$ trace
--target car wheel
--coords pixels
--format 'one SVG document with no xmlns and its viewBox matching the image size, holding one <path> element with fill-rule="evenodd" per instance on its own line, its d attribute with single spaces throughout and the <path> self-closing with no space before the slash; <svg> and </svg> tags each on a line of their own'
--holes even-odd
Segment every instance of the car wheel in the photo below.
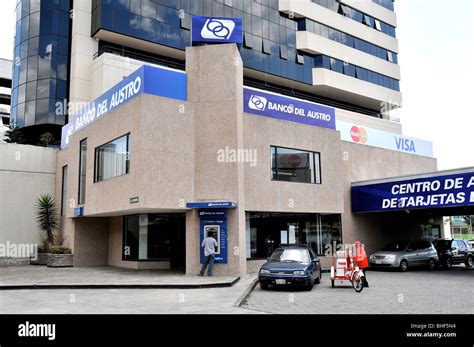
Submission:
<svg viewBox="0 0 474 347">
<path fill-rule="evenodd" d="M 408 270 L 408 262 L 406 260 L 402 260 L 400 263 L 399 267 L 400 271 L 405 272 Z"/>
<path fill-rule="evenodd" d="M 447 257 L 449 258 L 446 258 L 445 263 L 444 265 L 446 269 L 451 269 L 452 267 L 452 261 L 451 257 Z"/>
<path fill-rule="evenodd" d="M 316 284 L 320 284 L 321 280 L 321 276 L 322 278 L 321 273 L 321 271 L 318 277 L 317 276 L 314 283 Z"/>
<path fill-rule="evenodd" d="M 306 290 L 311 291 L 313 289 L 314 283 L 311 279 L 311 278 L 307 281 L 309 281 L 308 285 L 306 286 Z"/>
<path fill-rule="evenodd" d="M 468 257 L 465 263 L 466 267 L 470 267 L 469 268 L 473 266 L 473 260 L 472 256 L 468 256 Z"/>
<path fill-rule="evenodd" d="M 268 284 L 266 283 L 260 282 L 260 288 L 263 290 L 267 290 L 268 288 Z"/>
<path fill-rule="evenodd" d="M 431 258 L 428 263 L 428 269 L 430 270 L 434 270 L 436 266 L 436 264 L 435 260 Z"/>
</svg>

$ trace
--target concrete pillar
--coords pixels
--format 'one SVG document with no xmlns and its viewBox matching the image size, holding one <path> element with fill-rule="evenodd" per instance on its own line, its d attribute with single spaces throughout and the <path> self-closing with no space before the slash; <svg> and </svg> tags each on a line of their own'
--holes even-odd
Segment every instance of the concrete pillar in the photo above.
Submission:
<svg viewBox="0 0 474 347">
<path fill-rule="evenodd" d="M 188 101 L 195 111 L 195 201 L 232 201 L 238 203 L 238 209 L 228 210 L 228 264 L 215 264 L 215 275 L 242 275 L 246 273 L 245 242 L 245 228 L 244 171 L 243 163 L 227 162 L 218 162 L 218 151 L 228 148 L 236 150 L 243 149 L 243 69 L 241 56 L 235 44 L 226 44 L 195 47 L 188 47 L 186 51 L 186 62 L 188 93 Z M 199 221 L 197 213 L 187 213 L 187 255 L 186 274 L 194 275 L 199 272 Z"/>
</svg>

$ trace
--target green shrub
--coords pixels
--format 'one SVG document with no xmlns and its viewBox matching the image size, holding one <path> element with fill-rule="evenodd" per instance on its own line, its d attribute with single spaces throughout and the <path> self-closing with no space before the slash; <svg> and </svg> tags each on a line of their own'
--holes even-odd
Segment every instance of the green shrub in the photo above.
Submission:
<svg viewBox="0 0 474 347">
<path fill-rule="evenodd" d="M 50 252 L 53 254 L 70 254 L 72 253 L 71 249 L 64 246 L 52 246 Z"/>
<path fill-rule="evenodd" d="M 42 246 L 38 246 L 38 253 L 49 253 L 49 248 L 48 246 L 40 245 Z"/>
</svg>

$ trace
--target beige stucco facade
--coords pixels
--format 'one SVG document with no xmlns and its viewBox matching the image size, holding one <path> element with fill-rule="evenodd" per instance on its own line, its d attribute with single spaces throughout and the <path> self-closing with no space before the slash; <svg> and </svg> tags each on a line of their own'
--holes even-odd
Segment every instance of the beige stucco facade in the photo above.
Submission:
<svg viewBox="0 0 474 347">
<path fill-rule="evenodd" d="M 186 52 L 187 102 L 142 94 L 71 136 L 68 148 L 57 153 L 56 176 L 56 196 L 61 196 L 61 174 L 63 166 L 68 165 L 67 198 L 70 205 L 62 224 L 62 233 L 68 245 L 73 248 L 75 266 L 108 265 L 133 268 L 170 268 L 170 261 L 150 262 L 122 261 L 123 216 L 142 213 L 186 213 L 185 250 L 186 275 L 195 275 L 199 272 L 200 230 L 198 210 L 186 209 L 186 203 L 194 201 L 231 201 L 237 203 L 237 208 L 228 210 L 228 263 L 215 265 L 215 274 L 240 275 L 256 270 L 263 260 L 247 261 L 246 212 L 328 213 L 342 215 L 343 243 L 359 240 L 365 243 L 370 252 L 390 239 L 417 235 L 419 224 L 426 221 L 414 220 L 412 216 L 398 217 L 396 224 L 388 216 L 368 215 L 355 216 L 351 213 L 350 198 L 351 183 L 355 181 L 435 171 L 438 166 L 435 159 L 341 141 L 338 131 L 247 114 L 243 112 L 243 72 L 242 61 L 235 45 L 221 45 L 188 48 Z M 272 181 L 270 145 L 319 152 L 321 157 L 321 185 Z M 94 148 L 130 133 L 130 169 L 128 174 L 94 184 Z M 77 207 L 79 172 L 79 142 L 87 137 L 87 158 L 86 193 L 83 217 L 74 217 L 72 207 Z M 257 154 L 256 166 L 240 162 L 218 162 L 218 151 L 226 148 L 255 150 Z M 379 128 L 401 132 L 401 126 L 369 120 Z M 130 203 L 133 197 L 139 198 L 137 203 Z M 328 259 L 323 259 L 323 266 L 328 265 Z M 356 117 L 346 112 L 345 117 Z"/>
</svg>

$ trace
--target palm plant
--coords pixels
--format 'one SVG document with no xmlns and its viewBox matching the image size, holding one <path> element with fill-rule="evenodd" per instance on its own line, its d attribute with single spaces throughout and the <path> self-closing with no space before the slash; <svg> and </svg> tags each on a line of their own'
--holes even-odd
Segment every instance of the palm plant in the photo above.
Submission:
<svg viewBox="0 0 474 347">
<path fill-rule="evenodd" d="M 37 198 L 36 203 L 37 212 L 36 213 L 38 225 L 41 231 L 45 233 L 48 246 L 52 245 L 54 241 L 54 232 L 58 226 L 59 220 L 57 214 L 55 201 L 52 195 L 46 194 L 47 195 L 42 195 Z"/>
</svg>

